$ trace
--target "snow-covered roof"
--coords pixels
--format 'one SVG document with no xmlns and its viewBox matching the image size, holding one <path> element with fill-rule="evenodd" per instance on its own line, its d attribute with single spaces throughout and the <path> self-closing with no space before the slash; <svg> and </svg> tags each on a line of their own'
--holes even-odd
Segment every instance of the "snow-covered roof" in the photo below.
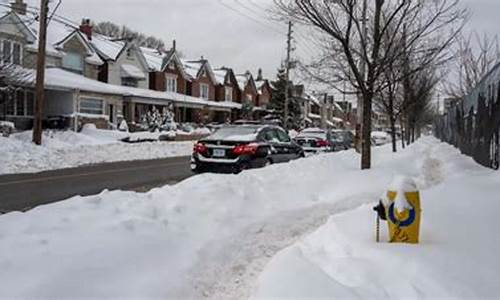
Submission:
<svg viewBox="0 0 500 300">
<path fill-rule="evenodd" d="M 200 59 L 202 60 L 179 60 L 183 63 L 184 70 L 188 76 L 192 79 L 197 79 L 201 73 L 202 69 L 205 69 L 208 75 L 214 84 L 218 83 L 214 73 L 214 72 L 210 65 L 208 61 L 204 59 Z"/>
<path fill-rule="evenodd" d="M 184 103 L 217 108 L 237 109 L 241 109 L 241 104 L 232 102 L 216 102 L 172 92 L 165 92 L 129 87 L 112 85 L 87 78 L 81 75 L 70 72 L 57 68 L 48 68 L 46 71 L 46 88 L 51 89 L 78 90 L 101 93 L 121 95 L 127 97 L 137 97 Z M 31 80 L 31 84 L 34 84 L 35 75 L 34 70 L 27 70 L 32 73 Z"/>
<path fill-rule="evenodd" d="M 340 118 L 336 117 L 332 117 L 332 121 L 342 123 L 344 122 L 344 120 Z"/>
<path fill-rule="evenodd" d="M 308 116 L 309 118 L 314 119 L 321 119 L 321 116 L 317 114 L 309 113 Z"/>
<path fill-rule="evenodd" d="M 92 37 L 91 43 L 96 50 L 107 60 L 116 60 L 125 47 L 126 43 L 122 41 L 115 41 L 108 37 L 98 34 L 94 33 Z"/>
<path fill-rule="evenodd" d="M 144 47 L 139 47 L 142 52 L 145 58 L 149 68 L 153 71 L 161 71 L 162 69 L 163 61 L 166 55 L 166 53 L 164 53 L 157 49 L 148 48 Z"/>
<path fill-rule="evenodd" d="M 225 79 L 229 70 L 227 69 L 217 69 L 213 71 L 217 84 L 224 85 L 225 83 Z"/>
<path fill-rule="evenodd" d="M 47 28 L 47 44 L 46 49 L 47 55 L 61 57 L 65 54 L 62 50 L 63 43 L 75 35 L 82 43 L 87 51 L 86 61 L 91 64 L 98 65 L 102 65 L 102 61 L 91 47 L 86 36 L 82 34 L 78 31 L 78 25 L 69 23 L 64 24 L 54 19 L 49 24 Z M 9 8 L 3 7 L 0 10 L 0 15 L 4 15 L 0 19 L 11 18 L 18 20 L 14 24 L 19 25 L 20 29 L 31 37 L 27 39 L 30 44 L 27 44 L 26 48 L 31 51 L 38 51 L 38 36 L 39 24 L 37 16 L 29 12 L 25 15 L 19 15 L 9 10 Z"/>
<path fill-rule="evenodd" d="M 120 67 L 120 74 L 122 78 L 129 78 L 142 79 L 146 79 L 146 76 L 144 72 L 136 66 L 128 64 L 122 64 Z"/>
<path fill-rule="evenodd" d="M 238 83 L 238 87 L 243 91 L 251 79 L 251 74 L 248 72 L 244 73 L 246 74 L 241 74 L 235 75 L 237 83 Z"/>
</svg>

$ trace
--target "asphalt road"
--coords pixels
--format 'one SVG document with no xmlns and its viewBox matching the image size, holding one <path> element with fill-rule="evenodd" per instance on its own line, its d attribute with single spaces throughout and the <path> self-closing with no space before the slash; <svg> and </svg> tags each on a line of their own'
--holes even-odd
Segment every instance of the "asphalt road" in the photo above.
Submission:
<svg viewBox="0 0 500 300">
<path fill-rule="evenodd" d="M 78 195 L 92 195 L 100 193 L 103 189 L 114 190 L 128 190 L 145 191 L 151 188 L 165 184 L 178 182 L 191 176 L 189 156 L 155 160 L 110 163 L 44 172 L 31 174 L 0 175 L 0 212 L 29 209 L 39 205 L 60 201 Z"/>
</svg>

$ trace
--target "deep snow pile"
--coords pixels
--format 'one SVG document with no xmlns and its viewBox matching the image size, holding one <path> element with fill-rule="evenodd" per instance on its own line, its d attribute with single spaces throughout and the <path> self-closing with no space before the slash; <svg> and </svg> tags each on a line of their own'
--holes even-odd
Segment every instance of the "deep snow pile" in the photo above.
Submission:
<svg viewBox="0 0 500 300">
<path fill-rule="evenodd" d="M 0 174 L 35 172 L 56 169 L 66 168 L 98 163 L 134 160 L 142 160 L 180 156 L 186 156 L 191 154 L 193 142 L 158 142 L 131 144 L 120 142 L 121 139 L 132 134 L 118 131 L 96 129 L 91 126 L 87 126 L 79 133 L 72 131 L 44 131 L 41 148 L 31 143 L 32 131 L 27 131 L 14 134 L 7 138 L 0 136 Z"/>
<path fill-rule="evenodd" d="M 261 269 L 276 252 L 294 242 L 300 235 L 317 227 L 326 215 L 350 209 L 375 201 L 395 174 L 416 176 L 422 184 L 432 184 L 419 169 L 428 156 L 425 151 L 431 146 L 421 142 L 396 155 L 392 154 L 389 146 L 374 149 L 374 170 L 359 171 L 359 156 L 353 150 L 319 156 L 234 175 L 222 175 L 206 174 L 193 177 L 179 184 L 156 189 L 146 194 L 129 192 L 107 192 L 91 197 L 77 197 L 67 201 L 40 207 L 26 213 L 10 213 L 0 217 L 0 297 L 189 297 L 196 298 L 207 296 L 214 299 L 235 298 L 240 299 L 249 296 L 253 282 Z"/>
<path fill-rule="evenodd" d="M 430 147 L 421 154 L 430 157 L 422 165 L 426 182 L 420 181 L 422 187 L 431 187 L 421 192 L 422 204 L 422 224 L 420 245 L 387 244 L 387 224 L 383 222 L 381 236 L 385 238 L 381 244 L 375 243 L 375 214 L 371 209 L 373 205 L 366 205 L 352 211 L 332 216 L 326 224 L 310 235 L 282 251 L 273 258 L 259 277 L 258 286 L 254 294 L 255 298 L 362 298 L 388 299 L 415 298 L 442 298 L 483 299 L 500 297 L 500 258 L 500 234 L 495 231 L 499 228 L 497 215 L 500 210 L 500 176 L 497 172 L 482 168 L 450 146 L 443 144 L 434 145 L 436 141 L 426 140 Z"/>
</svg>

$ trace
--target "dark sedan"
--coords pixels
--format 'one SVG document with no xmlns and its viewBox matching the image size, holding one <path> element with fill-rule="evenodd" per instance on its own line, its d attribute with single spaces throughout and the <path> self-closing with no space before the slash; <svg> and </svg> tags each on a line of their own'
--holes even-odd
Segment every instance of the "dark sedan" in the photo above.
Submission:
<svg viewBox="0 0 500 300">
<path fill-rule="evenodd" d="M 194 147 L 191 163 L 191 167 L 194 172 L 229 172 L 236 173 L 246 169 L 262 167 L 271 164 L 285 162 L 304 156 L 304 152 L 300 146 L 291 140 L 287 133 L 280 127 L 268 125 L 233 125 L 220 128 L 211 135 L 199 141 Z"/>
</svg>

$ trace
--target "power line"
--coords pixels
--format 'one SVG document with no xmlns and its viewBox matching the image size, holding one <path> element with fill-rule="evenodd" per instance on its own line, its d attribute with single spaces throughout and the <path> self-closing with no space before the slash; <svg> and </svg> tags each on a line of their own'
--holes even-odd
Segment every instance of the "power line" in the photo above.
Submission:
<svg viewBox="0 0 500 300">
<path fill-rule="evenodd" d="M 287 34 L 286 33 L 279 30 L 266 24 L 263 22 L 255 18 L 254 17 L 240 11 L 228 5 L 221 0 L 218 0 L 218 3 L 230 10 L 255 22 L 281 35 Z"/>
</svg>

